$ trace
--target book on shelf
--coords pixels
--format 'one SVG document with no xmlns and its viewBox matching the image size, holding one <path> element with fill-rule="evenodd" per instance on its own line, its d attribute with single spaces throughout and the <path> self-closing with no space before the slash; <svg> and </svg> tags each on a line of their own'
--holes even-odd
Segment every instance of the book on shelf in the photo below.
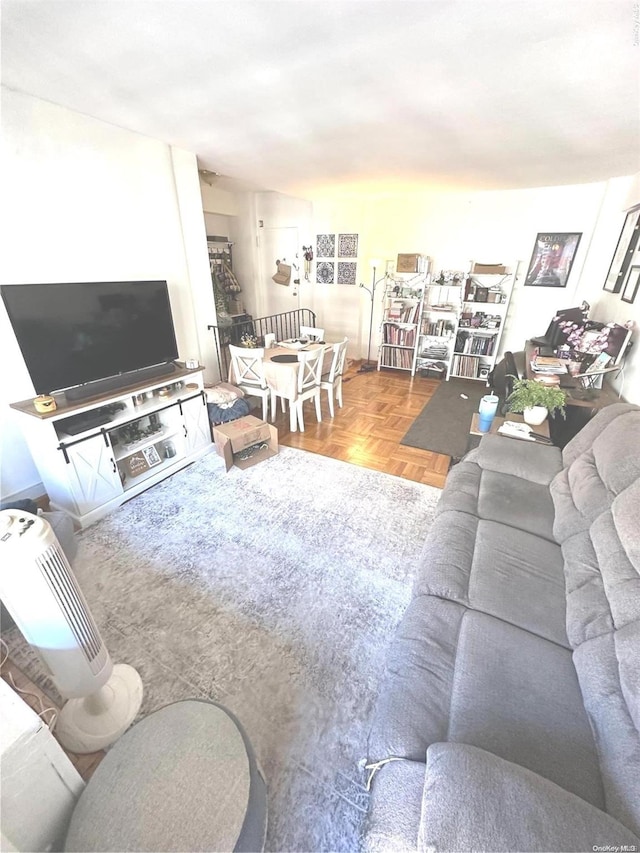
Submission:
<svg viewBox="0 0 640 853">
<path fill-rule="evenodd" d="M 408 369 L 412 369 L 413 357 L 413 352 L 409 349 L 403 349 L 385 348 L 382 352 L 382 356 L 380 364 L 383 367 L 390 367 Z"/>
<path fill-rule="evenodd" d="M 456 354 L 453 358 L 452 369 L 452 373 L 457 376 L 465 378 L 478 378 L 479 372 L 480 361 L 479 359 L 468 356 Z"/>
<path fill-rule="evenodd" d="M 456 337 L 455 352 L 461 354 L 467 354 L 488 356 L 492 356 L 494 351 L 496 339 L 495 335 L 477 334 L 464 330 L 459 330 Z"/>
<path fill-rule="evenodd" d="M 439 319 L 436 321 L 429 320 L 425 318 L 422 322 L 421 331 L 422 335 L 434 337 L 441 337 L 452 331 L 452 326 L 450 321 L 443 319 Z"/>
<path fill-rule="evenodd" d="M 387 313 L 387 320 L 391 321 L 415 324 L 418 322 L 420 311 L 420 303 L 405 302 L 404 300 L 393 300 L 389 306 Z"/>
<path fill-rule="evenodd" d="M 404 328 L 398 325 L 386 322 L 383 326 L 383 343 L 399 346 L 414 347 L 416 336 L 416 331 L 415 327 Z"/>
</svg>

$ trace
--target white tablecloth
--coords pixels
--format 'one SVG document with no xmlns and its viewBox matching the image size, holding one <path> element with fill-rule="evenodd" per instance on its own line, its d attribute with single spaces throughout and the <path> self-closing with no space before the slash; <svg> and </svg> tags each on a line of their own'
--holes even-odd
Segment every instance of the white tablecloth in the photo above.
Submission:
<svg viewBox="0 0 640 853">
<path fill-rule="evenodd" d="M 266 382 L 268 387 L 284 398 L 293 401 L 297 399 L 297 387 L 300 365 L 298 361 L 285 363 L 272 361 L 273 356 L 280 355 L 297 356 L 296 351 L 282 346 L 277 346 L 266 350 L 263 363 Z M 304 348 L 309 351 L 320 348 L 325 350 L 323 373 L 327 372 L 330 368 L 332 353 L 332 344 L 311 344 Z M 229 370 L 229 380 L 232 384 L 237 381 L 234 376 L 231 364 Z"/>
</svg>

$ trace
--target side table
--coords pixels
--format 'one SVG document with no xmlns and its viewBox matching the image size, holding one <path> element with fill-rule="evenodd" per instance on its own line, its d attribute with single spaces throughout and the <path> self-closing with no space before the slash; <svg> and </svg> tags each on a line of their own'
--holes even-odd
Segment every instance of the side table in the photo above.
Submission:
<svg viewBox="0 0 640 853">
<path fill-rule="evenodd" d="M 479 446 L 481 437 L 485 434 L 497 434 L 500 426 L 507 420 L 525 423 L 521 414 L 509 413 L 508 417 L 502 417 L 496 416 L 488 433 L 481 433 L 478 428 L 479 413 L 474 413 L 471 422 L 467 447 L 467 452 Z M 533 428 L 535 432 L 550 438 L 549 423 L 548 417 L 542 424 Z"/>
<path fill-rule="evenodd" d="M 496 416 L 489 431 L 490 434 L 496 434 L 499 428 L 506 420 L 513 421 L 520 423 L 525 423 L 522 414 L 509 413 L 508 417 L 502 417 Z M 477 436 L 485 435 L 478 429 L 479 413 L 473 413 L 470 429 L 470 435 Z M 533 427 L 533 431 L 550 438 L 549 423 L 548 417 L 541 425 Z"/>
</svg>

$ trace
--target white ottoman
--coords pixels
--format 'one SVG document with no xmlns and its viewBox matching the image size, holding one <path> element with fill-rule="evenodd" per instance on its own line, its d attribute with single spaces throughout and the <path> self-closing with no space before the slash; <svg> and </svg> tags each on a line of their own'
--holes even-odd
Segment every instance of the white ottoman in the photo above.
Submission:
<svg viewBox="0 0 640 853">
<path fill-rule="evenodd" d="M 263 850 L 266 831 L 267 811 L 266 787 L 248 739 L 237 720 L 225 709 L 207 701 L 189 700 L 169 705 L 150 715 L 132 727 L 107 753 L 79 799 L 71 818 L 64 849 L 70 851 L 235 851 L 246 853 Z"/>
</svg>

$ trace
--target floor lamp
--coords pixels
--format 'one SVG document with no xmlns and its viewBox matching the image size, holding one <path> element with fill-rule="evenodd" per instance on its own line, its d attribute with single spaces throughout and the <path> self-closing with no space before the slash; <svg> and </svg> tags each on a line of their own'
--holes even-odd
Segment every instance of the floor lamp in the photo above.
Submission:
<svg viewBox="0 0 640 853">
<path fill-rule="evenodd" d="M 376 272 L 378 267 L 382 262 L 378 260 L 371 260 L 372 272 L 372 283 L 371 288 L 367 287 L 364 283 L 360 283 L 359 287 L 366 290 L 370 296 L 370 319 L 368 345 L 367 358 L 366 362 L 362 364 L 358 370 L 358 373 L 362 373 L 369 372 L 375 369 L 375 366 L 370 364 L 370 355 L 372 336 L 372 330 L 374 306 L 374 298 L 377 285 L 387 277 L 386 273 L 382 278 L 376 280 Z"/>
</svg>

